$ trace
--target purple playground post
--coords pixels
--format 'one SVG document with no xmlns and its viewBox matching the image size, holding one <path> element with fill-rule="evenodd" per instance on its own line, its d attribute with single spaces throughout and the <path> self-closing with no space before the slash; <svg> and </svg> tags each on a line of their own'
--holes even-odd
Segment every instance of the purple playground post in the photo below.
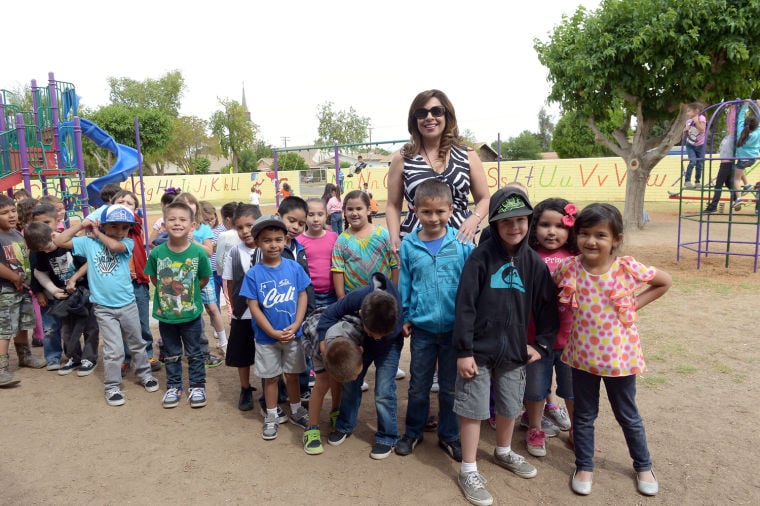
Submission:
<svg viewBox="0 0 760 506">
<path fill-rule="evenodd" d="M 24 189 L 31 194 L 30 176 L 28 155 L 25 134 L 25 128 L 23 120 L 23 115 L 20 113 L 16 113 L 16 127 L 22 176 L 24 183 Z"/>
<path fill-rule="evenodd" d="M 343 192 L 343 190 L 340 178 L 340 168 L 339 153 L 338 144 L 337 140 L 334 140 L 334 160 L 336 176 L 336 185 L 338 189 L 338 193 L 340 196 Z"/>
<path fill-rule="evenodd" d="M 79 117 L 75 116 L 73 120 L 76 150 L 77 165 L 80 178 L 80 195 L 83 218 L 86 218 L 89 214 L 89 201 L 86 186 L 86 178 L 84 164 L 84 157 L 82 145 L 82 131 Z"/>
<path fill-rule="evenodd" d="M 274 171 L 274 178 L 273 183 L 274 181 L 275 199 L 276 207 L 279 208 L 280 200 L 279 186 L 278 161 L 278 151 L 273 149 Z"/>
</svg>

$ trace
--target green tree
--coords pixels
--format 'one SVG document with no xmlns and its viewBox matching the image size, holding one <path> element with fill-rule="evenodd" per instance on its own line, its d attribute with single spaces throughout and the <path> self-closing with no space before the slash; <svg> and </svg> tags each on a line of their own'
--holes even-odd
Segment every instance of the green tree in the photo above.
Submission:
<svg viewBox="0 0 760 506">
<path fill-rule="evenodd" d="M 221 150 L 224 155 L 231 159 L 234 172 L 238 172 L 238 159 L 241 151 L 252 146 L 256 135 L 256 127 L 248 118 L 248 112 L 239 102 L 232 100 L 219 100 L 224 109 L 214 112 L 210 120 L 211 130 L 219 140 Z"/>
<path fill-rule="evenodd" d="M 158 108 L 173 117 L 178 117 L 181 104 L 181 100 L 185 87 L 184 78 L 178 69 L 167 73 L 159 79 L 147 79 L 143 81 L 138 81 L 125 77 L 118 78 L 109 76 L 108 81 L 110 89 L 110 99 L 112 104 L 125 106 L 129 108 Z"/>
<path fill-rule="evenodd" d="M 615 155 L 608 147 L 595 141 L 595 135 L 587 124 L 587 119 L 580 113 L 573 111 L 563 114 L 555 126 L 551 145 L 552 150 L 561 158 L 607 157 Z M 611 118 L 599 124 L 599 129 L 607 135 L 611 135 L 614 129 L 622 123 L 623 110 L 619 109 L 616 113 L 612 113 Z"/>
<path fill-rule="evenodd" d="M 477 148 L 477 141 L 475 133 L 471 130 L 466 128 L 460 134 L 460 138 L 463 144 L 472 148 Z"/>
<path fill-rule="evenodd" d="M 173 120 L 174 130 L 173 139 L 164 152 L 166 160 L 175 164 L 188 174 L 194 174 L 197 165 L 193 162 L 201 156 L 216 155 L 220 153 L 218 141 L 207 134 L 208 122 L 200 118 L 193 116 L 181 116 Z"/>
<path fill-rule="evenodd" d="M 501 144 L 501 156 L 503 160 L 533 160 L 540 159 L 542 151 L 540 141 L 537 135 L 527 130 L 525 130 L 517 136 L 510 138 Z M 498 153 L 499 151 L 498 141 L 493 141 L 491 147 Z"/>
<path fill-rule="evenodd" d="M 211 161 L 206 157 L 200 156 L 192 159 L 190 163 L 190 174 L 208 174 L 211 165 Z"/>
<path fill-rule="evenodd" d="M 130 108 L 119 105 L 109 105 L 98 109 L 87 117 L 112 136 L 117 143 L 136 147 L 134 123 L 135 116 L 139 121 L 141 151 L 144 157 L 143 166 L 145 172 L 151 175 L 162 174 L 164 169 L 162 162 L 162 153 L 172 139 L 173 131 L 172 118 L 162 110 L 156 109 Z M 88 139 L 83 145 L 87 153 L 91 155 L 98 165 L 97 173 L 106 173 L 115 161 L 110 151 L 98 148 Z"/>
<path fill-rule="evenodd" d="M 368 137 L 368 129 L 370 122 L 370 118 L 359 116 L 352 106 L 347 110 L 333 111 L 334 102 L 326 102 L 318 107 L 317 119 L 319 120 L 318 137 L 314 143 L 318 145 L 331 145 L 336 140 L 339 144 L 362 143 L 366 141 Z"/>
<path fill-rule="evenodd" d="M 542 151 L 551 151 L 553 133 L 555 126 L 551 117 L 544 107 L 541 108 L 538 114 L 538 134 L 537 134 L 541 147 Z"/>
<path fill-rule="evenodd" d="M 596 139 L 625 160 L 627 168 L 624 222 L 627 229 L 643 228 L 643 207 L 647 178 L 655 165 L 681 137 L 685 118 L 685 104 L 694 100 L 709 104 L 736 97 L 750 97 L 756 94 L 758 86 L 753 78 L 760 70 L 760 4 L 755 0 L 638 0 L 634 2 L 621 0 L 603 0 L 599 9 L 589 13 L 582 7 L 555 28 L 547 41 L 535 40 L 534 45 L 541 63 L 549 69 L 549 80 L 552 84 L 549 100 L 558 102 L 564 111 L 576 111 L 583 114 Z M 598 127 L 619 100 L 626 112 L 622 123 L 608 136 Z M 653 125 L 663 125 L 665 120 L 672 121 L 668 130 L 660 135 L 652 135 Z M 636 120 L 635 134 L 630 139 L 627 135 L 633 115 Z"/>
<path fill-rule="evenodd" d="M 284 153 L 278 153 L 278 170 L 305 170 L 309 169 L 309 166 L 301 156 L 294 152 L 288 152 Z"/>
</svg>

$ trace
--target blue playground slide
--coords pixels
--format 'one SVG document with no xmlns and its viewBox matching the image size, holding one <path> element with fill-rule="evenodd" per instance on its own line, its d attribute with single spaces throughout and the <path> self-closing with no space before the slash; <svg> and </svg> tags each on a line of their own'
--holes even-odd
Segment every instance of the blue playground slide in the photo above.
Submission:
<svg viewBox="0 0 760 506">
<path fill-rule="evenodd" d="M 113 153 L 117 158 L 115 163 L 107 174 L 90 182 L 87 186 L 89 205 L 93 207 L 101 206 L 103 202 L 100 198 L 100 191 L 104 185 L 114 182 L 119 183 L 126 180 L 139 166 L 138 151 L 133 148 L 116 142 L 113 137 L 91 121 L 80 117 L 80 124 L 82 131 L 82 135 L 90 139 L 99 147 L 107 149 Z M 68 121 L 65 125 L 72 125 Z"/>
</svg>

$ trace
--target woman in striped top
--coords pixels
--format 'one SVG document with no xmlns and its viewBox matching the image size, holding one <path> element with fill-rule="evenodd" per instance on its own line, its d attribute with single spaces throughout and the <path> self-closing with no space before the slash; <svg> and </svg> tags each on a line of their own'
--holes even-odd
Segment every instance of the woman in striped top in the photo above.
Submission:
<svg viewBox="0 0 760 506">
<path fill-rule="evenodd" d="M 482 218 L 488 212 L 489 194 L 484 168 L 475 151 L 461 144 L 454 108 L 445 93 L 435 89 L 421 92 L 415 97 L 409 109 L 408 124 L 411 140 L 399 151 L 393 154 L 388 177 L 388 198 L 386 210 L 386 222 L 390 233 L 393 250 L 397 253 L 402 237 L 420 225 L 413 211 L 413 201 L 417 186 L 427 179 L 436 178 L 445 182 L 452 190 L 454 210 L 448 224 L 458 229 L 457 239 L 467 242 L 473 241 Z M 409 211 L 405 219 L 401 222 L 402 197 L 406 200 Z M 472 213 L 468 208 L 468 201 L 471 192 L 476 205 Z"/>
</svg>

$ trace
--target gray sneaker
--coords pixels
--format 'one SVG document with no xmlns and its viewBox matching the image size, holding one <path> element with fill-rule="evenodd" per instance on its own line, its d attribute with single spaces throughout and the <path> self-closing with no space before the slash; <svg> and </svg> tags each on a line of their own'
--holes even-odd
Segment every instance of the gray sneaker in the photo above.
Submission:
<svg viewBox="0 0 760 506">
<path fill-rule="evenodd" d="M 262 433 L 262 438 L 265 440 L 272 440 L 277 437 L 279 424 L 276 417 L 267 417 L 264 422 Z"/>
<path fill-rule="evenodd" d="M 301 405 L 298 410 L 290 415 L 290 421 L 306 430 L 309 426 L 309 420 L 308 411 Z"/>
<path fill-rule="evenodd" d="M 469 502 L 478 506 L 489 506 L 493 504 L 493 497 L 487 490 L 485 486 L 486 480 L 479 472 L 475 471 L 467 473 L 458 473 L 458 482 L 466 498 Z"/>
<path fill-rule="evenodd" d="M 571 426 L 571 421 L 568 414 L 567 409 L 563 406 L 558 406 L 553 409 L 545 408 L 544 415 L 556 425 L 560 430 L 565 431 L 569 430 Z"/>
<path fill-rule="evenodd" d="M 537 471 L 535 467 L 529 463 L 520 455 L 511 450 L 507 455 L 499 455 L 494 450 L 494 458 L 497 464 L 511 471 L 517 475 L 524 478 L 532 478 L 537 475 Z"/>
</svg>

